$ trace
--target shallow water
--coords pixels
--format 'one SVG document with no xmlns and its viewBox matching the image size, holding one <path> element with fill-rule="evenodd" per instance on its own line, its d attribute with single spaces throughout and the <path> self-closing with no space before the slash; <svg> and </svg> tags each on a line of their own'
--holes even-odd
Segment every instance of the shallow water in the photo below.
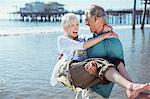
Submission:
<svg viewBox="0 0 150 99">
<path fill-rule="evenodd" d="M 31 35 L 9 36 L 1 36 L 0 39 L 0 99 L 74 99 L 74 93 L 60 84 L 56 87 L 51 87 L 51 86 L 49 82 L 53 67 L 57 61 L 57 53 L 56 38 L 63 33 L 59 32 L 53 32 L 55 33 L 36 34 L 36 33 Z M 124 48 L 125 56 L 126 66 L 130 74 L 134 81 L 142 83 L 145 82 L 150 82 L 150 45 L 150 28 L 146 28 L 143 32 L 139 29 L 136 29 L 134 33 L 130 28 L 120 28 L 114 30 L 118 33 Z M 124 92 L 117 84 L 113 89 L 110 99 L 126 99 L 125 93 Z M 85 33 L 90 32 L 85 29 L 83 29 L 79 32 Z M 93 95 L 93 99 L 98 99 L 99 97 L 97 94 Z"/>
</svg>

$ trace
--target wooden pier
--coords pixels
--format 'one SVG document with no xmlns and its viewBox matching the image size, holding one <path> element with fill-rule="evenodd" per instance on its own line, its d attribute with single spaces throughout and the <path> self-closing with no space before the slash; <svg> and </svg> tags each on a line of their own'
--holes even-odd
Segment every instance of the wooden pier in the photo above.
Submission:
<svg viewBox="0 0 150 99">
<path fill-rule="evenodd" d="M 136 10 L 135 14 L 133 14 L 133 10 L 132 9 L 128 9 L 126 10 L 116 10 L 118 11 L 110 10 L 106 11 L 108 15 L 109 23 L 112 24 L 133 24 L 132 22 L 136 22 L 134 24 L 141 24 L 142 22 L 142 16 L 143 12 L 142 8 L 141 10 Z M 26 12 L 22 13 L 24 12 L 16 12 L 18 13 L 13 13 L 19 16 L 20 17 L 19 19 L 20 21 L 35 22 L 61 22 L 61 17 L 65 14 L 69 12 L 52 12 L 54 13 L 46 12 L 35 12 L 37 13 L 31 12 L 33 13 Z M 150 10 L 149 8 L 146 12 L 145 10 L 145 24 L 150 24 Z M 81 22 L 85 21 L 83 19 L 84 12 L 80 11 L 81 12 L 72 12 L 79 16 L 80 22 Z M 136 21 L 133 21 L 133 15 L 135 15 L 135 16 L 134 20 Z"/>
<path fill-rule="evenodd" d="M 110 25 L 111 24 L 133 24 L 132 21 L 133 23 L 133 18 L 132 20 L 133 16 L 132 17 L 133 13 L 133 10 L 131 9 L 127 9 L 129 10 L 119 10 L 115 11 L 111 10 L 106 11 L 108 15 Z M 134 14 L 135 16 L 135 22 L 134 20 L 135 24 L 141 24 L 142 20 L 141 21 L 143 10 L 142 9 L 140 10 L 136 10 L 136 13 Z M 150 9 L 146 11 L 145 14 L 146 15 L 145 18 L 146 19 L 145 22 L 146 24 L 150 24 Z"/>
<path fill-rule="evenodd" d="M 14 15 L 15 15 L 19 16 L 19 20 L 21 21 L 28 22 L 61 22 L 61 18 L 64 14 L 69 13 L 69 11 L 64 9 L 63 5 L 56 2 L 53 2 L 49 4 L 45 4 L 40 2 L 32 2 L 34 3 L 26 4 L 25 8 L 20 8 L 20 11 L 12 13 Z M 141 0 L 141 4 L 145 4 L 144 9 L 136 9 L 136 0 L 134 0 L 134 5 L 133 9 L 129 9 L 117 10 L 107 10 L 109 24 L 132 24 L 134 30 L 136 24 L 141 24 L 141 28 L 144 28 L 144 24 L 150 24 L 150 8 L 147 8 L 146 4 L 150 4 L 150 0 Z M 79 16 L 80 23 L 84 21 L 83 14 L 84 16 L 84 11 L 80 10 L 78 11 L 72 11 L 72 13 L 74 13 Z"/>
<path fill-rule="evenodd" d="M 144 29 L 144 26 L 146 17 L 147 15 L 147 23 L 149 23 L 150 18 L 149 20 L 150 16 L 150 12 L 149 14 L 150 10 L 150 7 L 148 10 L 147 8 L 147 4 L 150 4 L 150 0 L 141 0 L 141 4 L 144 4 L 144 8 L 142 12 L 142 15 L 140 19 L 141 23 L 141 29 Z M 134 0 L 134 5 L 133 12 L 132 25 L 133 25 L 132 28 L 135 29 L 136 13 L 137 12 L 136 9 L 136 0 Z"/>
<path fill-rule="evenodd" d="M 65 14 L 69 12 L 52 12 L 54 13 L 48 12 L 18 12 L 16 13 L 20 15 L 20 21 L 24 21 L 37 22 L 48 22 L 46 21 L 51 22 L 61 22 L 61 17 Z M 80 18 L 80 22 L 82 22 L 82 15 L 84 15 L 84 12 L 74 12 L 77 16 L 78 14 Z"/>
</svg>

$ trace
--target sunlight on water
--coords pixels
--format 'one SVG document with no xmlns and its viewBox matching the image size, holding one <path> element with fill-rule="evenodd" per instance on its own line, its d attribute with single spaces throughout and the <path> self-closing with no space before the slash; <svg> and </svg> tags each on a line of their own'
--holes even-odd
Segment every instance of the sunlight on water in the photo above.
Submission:
<svg viewBox="0 0 150 99">
<path fill-rule="evenodd" d="M 10 28 L 4 27 L 0 29 L 0 33 L 1 31 L 0 35 L 3 36 L 19 35 L 36 34 L 49 33 L 61 32 L 64 31 L 60 28 L 56 27 L 17 27 L 19 28 L 13 27 Z"/>
</svg>

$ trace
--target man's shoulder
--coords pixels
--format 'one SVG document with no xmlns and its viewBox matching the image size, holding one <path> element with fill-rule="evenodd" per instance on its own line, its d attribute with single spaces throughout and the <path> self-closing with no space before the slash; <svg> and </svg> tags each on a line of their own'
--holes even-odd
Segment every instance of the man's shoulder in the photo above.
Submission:
<svg viewBox="0 0 150 99">
<path fill-rule="evenodd" d="M 120 42 L 119 38 L 112 37 L 112 38 L 105 39 L 106 41 L 117 42 L 119 41 Z"/>
</svg>

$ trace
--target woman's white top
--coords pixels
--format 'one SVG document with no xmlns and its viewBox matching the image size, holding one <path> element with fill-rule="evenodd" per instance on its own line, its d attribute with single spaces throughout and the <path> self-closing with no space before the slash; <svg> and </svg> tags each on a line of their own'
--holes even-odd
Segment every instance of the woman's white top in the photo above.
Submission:
<svg viewBox="0 0 150 99">
<path fill-rule="evenodd" d="M 57 83 L 57 79 L 59 75 L 59 70 L 61 65 L 59 64 L 64 64 L 62 63 L 66 60 L 76 60 L 81 61 L 87 58 L 87 55 L 85 49 L 83 48 L 84 42 L 85 40 L 81 38 L 77 38 L 80 40 L 78 41 L 74 40 L 64 35 L 60 36 L 59 36 L 57 40 L 58 49 L 58 53 L 61 54 L 63 54 L 63 57 L 58 61 L 53 70 L 52 77 L 51 75 L 51 80 L 50 82 L 52 86 L 55 86 Z"/>
<path fill-rule="evenodd" d="M 64 58 L 67 60 L 76 60 L 80 61 L 84 59 L 80 59 L 83 58 L 83 55 L 80 54 L 84 54 L 82 52 L 86 49 L 83 48 L 84 42 L 84 40 L 80 38 L 79 41 L 74 40 L 64 35 L 59 37 L 58 37 L 57 41 L 58 49 L 58 53 L 62 54 L 63 53 Z"/>
</svg>

